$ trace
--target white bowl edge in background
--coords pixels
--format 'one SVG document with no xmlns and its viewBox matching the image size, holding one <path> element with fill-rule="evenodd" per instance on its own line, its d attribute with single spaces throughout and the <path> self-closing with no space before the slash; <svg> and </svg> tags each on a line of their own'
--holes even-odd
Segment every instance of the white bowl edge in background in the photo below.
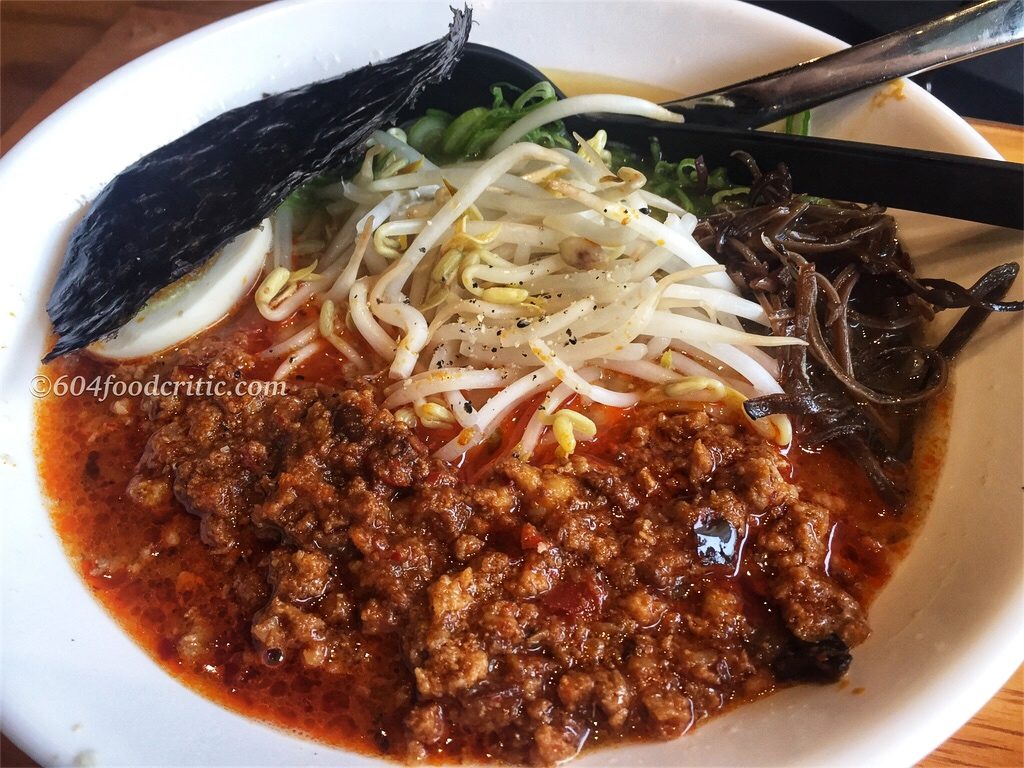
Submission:
<svg viewBox="0 0 1024 768">
<path fill-rule="evenodd" d="M 172 680 L 127 638 L 92 598 L 69 566 L 42 507 L 34 467 L 30 387 L 46 327 L 42 306 L 70 226 L 84 203 L 120 168 L 223 109 L 417 45 L 442 33 L 449 19 L 447 3 L 378 3 L 314 0 L 261 7 L 190 34 L 111 74 L 51 116 L 0 160 L 0 242 L 4 256 L 26 266 L 0 274 L 0 477 L 5 501 L 0 546 L 3 601 L 0 613 L 0 703 L 4 730 L 43 763 L 67 764 L 92 749 L 99 764 L 379 764 L 259 725 L 210 703 Z M 870 613 L 876 635 L 855 652 L 849 689 L 797 687 L 743 708 L 700 728 L 685 740 L 588 753 L 580 765 L 909 765 L 943 740 L 996 690 L 1020 659 L 1024 642 L 1024 593 L 1021 586 L 1021 325 L 994 318 L 1002 328 L 990 327 L 960 363 L 957 375 L 962 390 L 981 397 L 958 397 L 952 420 L 956 431 L 933 511 L 911 553 Z M 505 48 L 541 66 L 599 72 L 691 93 L 827 52 L 840 43 L 815 30 L 741 3 L 702 0 L 683 3 L 628 3 L 478 2 L 472 40 Z M 868 94 L 850 97 L 816 112 L 814 133 L 988 156 L 995 152 L 962 121 L 916 86 L 907 85 L 904 100 L 873 108 Z M 1020 241 L 990 228 L 910 216 L 907 237 L 927 243 L 926 265 L 949 263 L 956 279 L 972 279 L 998 258 L 1020 258 Z M 955 509 L 967 493 L 975 494 L 972 510 Z M 979 521 L 996 527 L 989 548 Z M 971 250 L 984 254 L 984 264 L 963 258 Z M 648 60 L 635 53 L 642 39 Z"/>
</svg>

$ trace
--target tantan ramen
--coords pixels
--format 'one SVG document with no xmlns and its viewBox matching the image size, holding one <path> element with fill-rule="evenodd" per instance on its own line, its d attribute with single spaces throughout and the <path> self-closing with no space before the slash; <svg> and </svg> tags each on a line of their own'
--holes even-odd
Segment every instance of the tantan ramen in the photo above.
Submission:
<svg viewBox="0 0 1024 768">
<path fill-rule="evenodd" d="M 353 173 L 312 180 L 194 276 L 155 295 L 123 332 L 49 364 L 55 374 L 138 382 L 138 396 L 45 400 L 38 414 L 43 474 L 66 547 L 101 600 L 167 669 L 218 702 L 326 741 L 401 759 L 437 758 L 554 764 L 592 745 L 680 735 L 711 714 L 796 681 L 837 681 L 869 630 L 864 609 L 904 550 L 917 514 L 908 499 L 922 479 L 908 469 L 919 405 L 944 384 L 946 360 L 970 332 L 965 323 L 937 348 L 921 346 L 914 333 L 937 301 L 929 283 L 916 278 L 885 210 L 799 196 L 783 169 L 764 173 L 748 158 L 750 180 L 740 185 L 696 157 L 675 162 L 622 154 L 602 132 L 587 138 L 566 133 L 558 121 L 579 109 L 660 115 L 656 106 L 613 95 L 556 101 L 543 83 L 510 102 L 498 91 L 492 106 L 454 116 L 432 111 L 401 129 L 373 132 Z M 1006 274 L 993 272 L 961 305 L 989 311 Z M 938 461 L 934 447 L 917 440 L 916 465 Z M 285 389 L 247 386 L 278 381 Z"/>
</svg>

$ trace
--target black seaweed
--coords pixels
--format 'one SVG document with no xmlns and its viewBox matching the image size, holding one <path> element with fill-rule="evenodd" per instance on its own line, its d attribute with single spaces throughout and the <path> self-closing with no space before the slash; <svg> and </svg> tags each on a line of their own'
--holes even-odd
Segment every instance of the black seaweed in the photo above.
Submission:
<svg viewBox="0 0 1024 768">
<path fill-rule="evenodd" d="M 59 274 L 46 307 L 58 339 L 45 361 L 89 344 L 115 331 L 135 314 L 154 293 L 197 268 L 234 237 L 254 227 L 304 182 L 347 163 L 374 130 L 391 123 L 429 84 L 449 77 L 464 49 L 471 23 L 471 10 L 456 11 L 447 36 L 380 63 L 259 100 L 224 113 L 143 158 L 119 174 L 104 188 L 71 236 Z"/>
</svg>

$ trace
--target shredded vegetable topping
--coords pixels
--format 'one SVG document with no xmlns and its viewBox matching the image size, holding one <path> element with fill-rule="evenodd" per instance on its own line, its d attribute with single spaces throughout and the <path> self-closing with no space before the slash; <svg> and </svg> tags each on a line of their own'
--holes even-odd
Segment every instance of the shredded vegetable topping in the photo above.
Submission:
<svg viewBox="0 0 1024 768">
<path fill-rule="evenodd" d="M 466 159 L 474 159 L 484 154 L 506 129 L 530 113 L 558 100 L 552 84 L 542 80 L 522 93 L 511 103 L 507 101 L 503 88 L 497 84 L 491 88 L 493 100 L 490 108 L 476 107 L 455 116 L 440 110 L 430 109 L 409 128 L 407 138 L 409 145 L 433 160 L 445 163 Z M 570 148 L 570 143 L 561 121 L 549 121 L 527 132 L 522 139 L 550 148 Z"/>
<path fill-rule="evenodd" d="M 806 448 L 834 442 L 863 467 L 884 494 L 899 495 L 918 405 L 944 387 L 948 362 L 990 311 L 1020 311 L 1021 303 L 1001 300 L 1017 273 L 1013 263 L 995 268 L 969 289 L 941 279 L 917 278 L 897 239 L 895 222 L 883 209 L 797 195 L 784 165 L 763 174 L 751 157 L 736 153 L 751 175 L 749 185 L 739 186 L 698 156 L 668 163 L 654 140 L 648 159 L 609 142 L 604 130 L 587 139 L 567 135 L 561 118 L 592 110 L 677 120 L 658 105 L 619 95 L 593 95 L 557 100 L 549 84 L 541 82 L 510 103 L 496 86 L 493 104 L 453 116 L 430 110 L 408 129 L 374 133 L 358 172 L 348 181 L 320 180 L 300 190 L 276 215 L 274 259 L 254 298 L 263 317 L 281 323 L 312 302 L 319 310 L 319 321 L 292 330 L 263 353 L 283 379 L 320 351 L 334 352 L 357 373 L 389 378 L 384 405 L 408 425 L 444 431 L 438 457 L 454 461 L 492 436 L 512 413 L 526 422 L 512 455 L 527 459 L 547 439 L 563 459 L 601 428 L 588 409 L 629 407 L 645 399 L 719 404 L 746 418 L 750 427 L 775 444 L 788 446 L 796 431 Z M 914 342 L 915 327 L 943 308 L 968 309 L 944 342 L 931 350 Z M 787 129 L 806 132 L 807 114 Z"/>
<path fill-rule="evenodd" d="M 587 413 L 592 404 L 625 409 L 643 399 L 718 402 L 742 415 L 746 398 L 781 393 L 776 362 L 760 348 L 804 345 L 801 339 L 771 335 L 763 307 L 740 296 L 726 272 L 691 237 L 698 220 L 671 201 L 645 190 L 646 175 L 628 166 L 611 170 L 603 132 L 588 141 L 575 135 L 577 149 L 513 141 L 579 108 L 654 114 L 661 108 L 624 97 L 596 95 L 574 105 L 571 99 L 543 105 L 508 126 L 494 121 L 487 130 L 500 135 L 490 158 L 437 166 L 408 144 L 401 130 L 374 134 L 361 168 L 352 180 L 319 187 L 313 192 L 340 223 L 332 229 L 322 221 L 293 222 L 302 266 L 278 261 L 256 292 L 256 304 L 267 319 L 281 321 L 310 301 L 320 306 L 319 322 L 302 328 L 263 353 L 282 362 L 277 375 L 290 376 L 298 362 L 327 347 L 363 373 L 385 372 L 391 380 L 384 405 L 409 424 L 455 432 L 437 454 L 453 461 L 486 439 L 507 415 L 543 396 L 513 452 L 526 458 L 549 436 L 562 458 L 573 453 L 578 441 L 593 439 L 600 427 Z M 465 155 L 467 136 L 451 129 L 464 115 L 441 127 L 441 116 L 430 113 L 411 127 L 418 143 Z M 750 424 L 767 438 L 784 446 L 793 436 L 788 417 L 779 413 Z M 766 330 L 750 333 L 739 319 Z"/>
</svg>

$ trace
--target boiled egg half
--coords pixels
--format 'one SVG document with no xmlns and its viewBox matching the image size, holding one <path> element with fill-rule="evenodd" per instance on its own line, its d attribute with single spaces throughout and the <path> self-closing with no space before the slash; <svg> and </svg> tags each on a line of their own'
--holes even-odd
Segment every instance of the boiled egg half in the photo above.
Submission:
<svg viewBox="0 0 1024 768">
<path fill-rule="evenodd" d="M 265 219 L 258 227 L 235 238 L 198 270 L 167 286 L 150 298 L 140 311 L 111 337 L 96 342 L 87 348 L 98 357 L 114 360 L 126 360 L 150 356 L 182 343 L 219 321 L 246 295 L 260 275 L 272 243 L 271 222 Z"/>
</svg>

